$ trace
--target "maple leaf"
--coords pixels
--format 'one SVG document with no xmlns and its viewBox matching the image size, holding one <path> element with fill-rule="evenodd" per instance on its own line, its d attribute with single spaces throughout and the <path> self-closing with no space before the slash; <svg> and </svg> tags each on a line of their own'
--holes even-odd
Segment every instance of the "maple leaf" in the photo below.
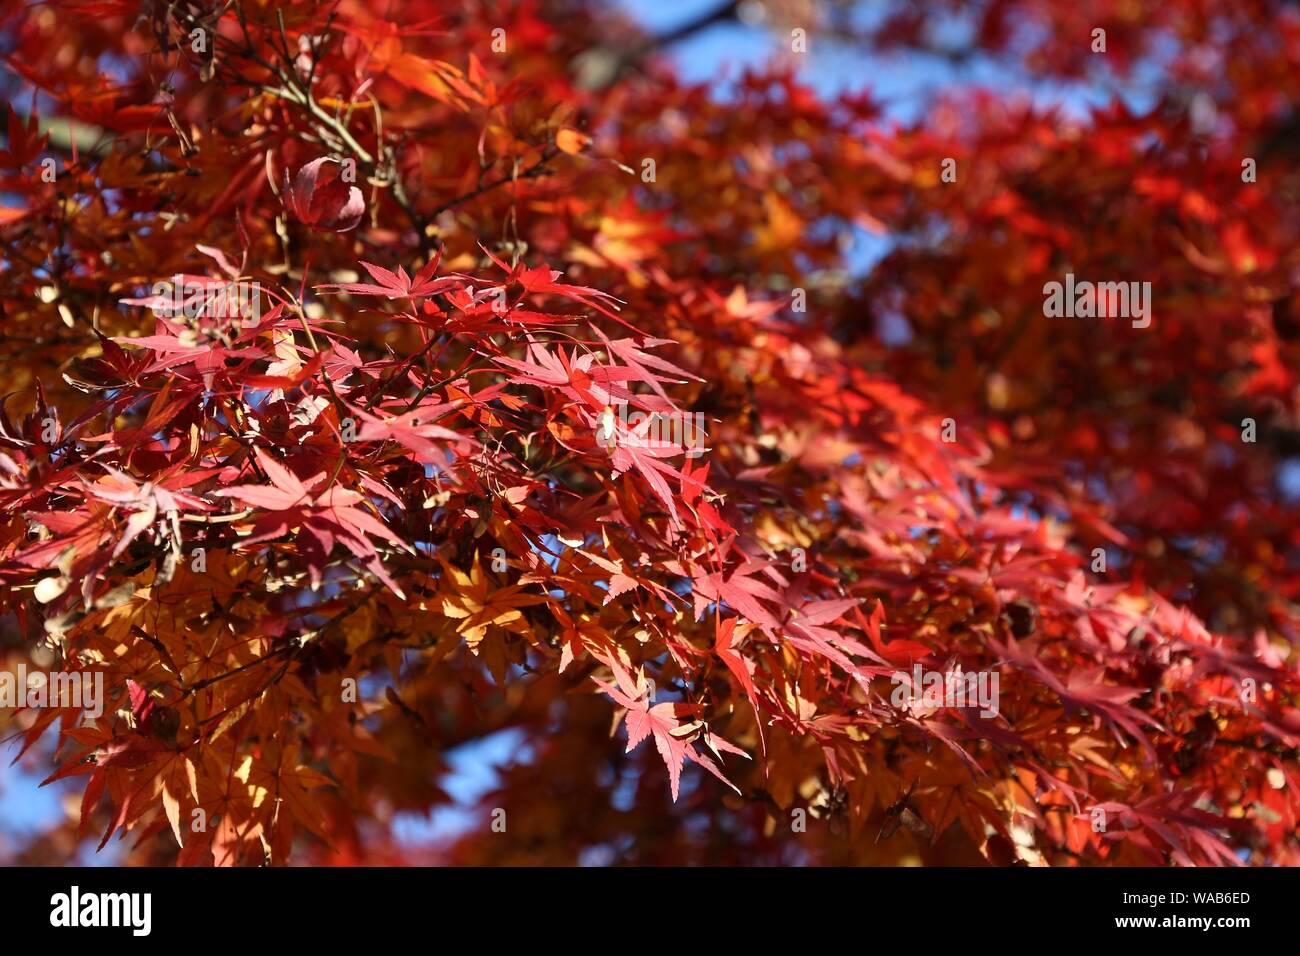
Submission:
<svg viewBox="0 0 1300 956">
<path fill-rule="evenodd" d="M 728 618 L 719 622 L 716 631 L 715 652 L 737 679 L 752 703 L 756 701 L 757 694 L 749 668 L 745 661 L 733 647 L 736 638 L 745 636 L 743 632 L 752 626 L 741 625 L 741 633 L 737 632 L 737 618 Z"/>
<path fill-rule="evenodd" d="M 479 646 L 491 627 L 497 627 L 525 636 L 532 637 L 532 630 L 519 608 L 544 603 L 546 598 L 526 593 L 520 584 L 494 588 L 476 559 L 467 573 L 449 564 L 444 563 L 446 589 L 442 594 L 441 609 L 444 614 L 457 620 L 456 631 L 464 637 L 471 652 L 477 654 Z"/>
<path fill-rule="evenodd" d="M 753 624 L 739 624 L 736 617 L 718 621 L 715 632 L 714 652 L 739 682 L 754 711 L 761 747 L 766 751 L 766 742 L 763 728 L 761 703 L 751 672 L 751 665 L 734 647 L 736 640 L 743 637 L 753 628 Z"/>
<path fill-rule="evenodd" d="M 241 348 L 228 346 L 218 337 L 198 333 L 191 329 L 181 327 L 160 318 L 161 333 L 150 336 L 130 337 L 117 337 L 113 341 L 126 347 L 152 350 L 155 354 L 154 361 L 143 370 L 145 374 L 190 366 L 203 382 L 205 388 L 210 389 L 218 374 L 228 374 L 227 362 L 231 359 L 244 359 L 246 363 L 265 355 L 260 348 L 250 346 Z M 122 300 L 134 304 L 148 304 L 149 300 Z"/>
<path fill-rule="evenodd" d="M 207 511 L 212 509 L 211 505 L 196 497 L 178 491 L 174 493 L 163 484 L 155 485 L 149 481 L 141 485 L 125 473 L 109 468 L 106 476 L 95 483 L 84 483 L 88 496 L 131 510 L 124 531 L 110 557 L 117 559 L 140 534 L 155 524 L 161 515 L 173 522 L 173 529 L 177 528 L 176 521 L 181 511 Z M 179 539 L 179 529 L 175 535 Z"/>
<path fill-rule="evenodd" d="M 623 559 L 613 561 L 579 548 L 574 548 L 575 552 L 583 556 L 610 575 L 606 595 L 602 603 L 609 604 L 621 595 L 642 587 L 652 591 L 666 601 L 671 599 L 671 592 L 651 580 L 644 580 L 629 572 Z"/>
<path fill-rule="evenodd" d="M 889 663 L 909 666 L 915 661 L 929 657 L 933 653 L 932 649 L 921 643 L 899 638 L 887 642 L 882 639 L 881 628 L 885 621 L 884 603 L 878 600 L 869 621 L 865 619 L 859 607 L 853 607 L 853 614 L 861 629 L 868 634 L 875 652 L 876 659 Z"/>
<path fill-rule="evenodd" d="M 367 499 L 355 490 L 333 486 L 316 491 L 326 479 L 325 472 L 321 472 L 304 481 L 259 448 L 255 450 L 256 460 L 272 483 L 268 485 L 240 485 L 216 491 L 214 495 L 236 498 L 268 513 L 255 521 L 251 536 L 240 541 L 244 548 L 282 537 L 295 527 L 301 530 L 300 546 L 314 585 L 320 586 L 325 563 L 336 543 L 350 548 L 378 578 L 396 594 L 401 595 L 401 590 L 386 570 L 368 535 L 384 541 L 402 550 L 411 551 L 410 547 L 377 518 L 357 506 Z"/>
<path fill-rule="evenodd" d="M 530 358 L 521 360 L 506 356 L 496 356 L 493 360 L 516 371 L 509 378 L 512 383 L 533 385 L 560 389 L 562 393 L 576 401 L 583 402 L 593 408 L 604 407 L 611 399 L 610 394 L 598 387 L 589 372 L 594 362 L 594 355 L 588 354 L 572 357 L 561 349 L 552 352 L 540 344 L 530 340 L 526 355 Z"/>
<path fill-rule="evenodd" d="M 643 673 L 638 671 L 635 682 L 615 660 L 609 659 L 604 662 L 613 670 L 617 687 L 593 677 L 593 681 L 609 696 L 626 709 L 624 720 L 628 735 L 627 753 L 631 751 L 649 736 L 653 736 L 656 747 L 668 770 L 673 801 L 678 798 L 682 765 L 688 760 L 699 764 L 737 793 L 739 789 L 727 779 L 711 758 L 695 750 L 692 740 L 703 739 L 710 748 L 748 757 L 744 752 L 718 737 L 710 735 L 700 721 L 682 720 L 693 711 L 689 705 L 668 702 L 652 705 L 649 700 L 649 689 Z"/>
<path fill-rule="evenodd" d="M 362 295 L 380 296 L 389 299 L 416 298 L 431 296 L 461 285 L 464 277 L 454 276 L 435 278 L 441 256 L 437 253 L 412 277 L 401 267 L 395 272 L 363 260 L 359 262 L 376 282 L 373 283 L 348 283 L 321 285 L 320 291 L 335 290 Z"/>
<path fill-rule="evenodd" d="M 521 263 L 512 268 L 487 249 L 482 250 L 495 265 L 509 274 L 507 282 L 517 282 L 528 294 L 553 294 L 570 300 L 590 308 L 628 328 L 635 332 L 640 332 L 615 312 L 621 303 L 615 297 L 598 289 L 559 282 L 562 272 L 545 267 L 527 267 Z"/>
<path fill-rule="evenodd" d="M 611 463 L 615 479 L 624 472 L 634 470 L 644 478 L 667 509 L 674 524 L 679 520 L 674 493 L 667 479 L 675 479 L 678 484 L 686 481 L 680 471 L 663 461 L 680 455 L 686 451 L 680 444 L 662 439 L 650 431 L 655 427 L 653 419 L 647 418 L 631 429 L 615 421 L 609 441 L 612 446 Z"/>
<path fill-rule="evenodd" d="M 860 600 L 855 598 L 816 600 L 801 604 L 796 608 L 790 604 L 790 594 L 782 600 L 790 609 L 782 627 L 791 643 L 814 654 L 824 657 L 837 665 L 847 673 L 861 679 L 864 672 L 846 655 L 845 650 L 883 662 L 866 647 L 833 629 L 821 626 L 836 620 L 860 604 Z"/>
<path fill-rule="evenodd" d="M 756 578 L 756 573 L 763 572 L 773 576 L 775 585 L 780 579 L 774 572 L 771 562 L 748 559 L 728 573 L 714 572 L 694 578 L 695 610 L 697 620 L 701 618 L 708 602 L 723 601 L 751 622 L 770 629 L 776 629 L 781 623 L 774 613 L 763 605 L 762 601 L 782 603 L 782 594 L 774 586 Z"/>
<path fill-rule="evenodd" d="M 470 437 L 436 424 L 437 419 L 443 418 L 459 407 L 459 401 L 439 404 L 427 404 L 395 416 L 381 417 L 356 406 L 350 409 L 362 424 L 355 434 L 356 441 L 380 441 L 391 440 L 416 453 L 416 460 L 428 463 L 438 463 L 445 460 L 446 450 L 433 443 L 430 439 L 438 439 L 474 448 L 478 443 Z"/>
<path fill-rule="evenodd" d="M 7 138 L 6 148 L 0 151 L 0 166 L 12 168 L 22 168 L 34 161 L 44 149 L 49 135 L 40 135 L 38 118 L 34 112 L 28 115 L 25 123 L 12 105 L 6 104 Z"/>
</svg>

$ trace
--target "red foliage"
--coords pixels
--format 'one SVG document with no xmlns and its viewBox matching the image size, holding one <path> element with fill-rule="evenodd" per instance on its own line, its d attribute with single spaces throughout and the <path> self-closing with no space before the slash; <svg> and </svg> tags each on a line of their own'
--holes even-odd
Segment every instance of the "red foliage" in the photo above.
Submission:
<svg viewBox="0 0 1300 956">
<path fill-rule="evenodd" d="M 1284 4 L 1173 0 L 1152 11 L 1028 0 L 984 4 L 973 33 L 986 56 L 1015 61 L 1022 29 L 1051 37 L 1018 66 L 1061 79 L 1097 70 L 1120 83 L 1170 41 L 1173 60 L 1149 107 L 1097 106 L 1083 122 L 986 90 L 945 99 L 914 124 L 883 123 L 868 96 L 819 97 L 783 62 L 742 77 L 728 100 L 680 81 L 601 5 L 556 0 L 509 3 L 127 3 L 8 5 L 8 71 L 49 128 L 11 109 L 0 163 L 4 401 L 0 416 L 0 648 L 10 665 L 104 675 L 104 715 L 83 723 L 78 705 L 0 712 L 0 724 L 54 780 L 80 779 L 79 813 L 20 851 L 29 862 L 66 862 L 86 833 L 131 835 L 130 861 L 208 865 L 313 862 L 726 862 L 1130 864 L 1300 863 L 1297 510 L 1277 484 L 1298 437 L 1296 139 L 1300 13 Z M 393 816 L 447 805 L 448 754 L 505 730 L 519 750 L 464 832 L 420 848 L 393 839 Z M 1043 286 L 1066 276 L 1153 283 L 1153 323 L 1047 316 Z M 842 41 L 880 52 L 925 45 L 938 4 L 915 4 L 850 37 L 795 3 L 771 3 L 776 35 L 803 15 L 814 43 Z M 854 277 L 841 240 L 861 228 L 886 232 L 893 248 L 867 276 Z M 925 697 L 917 683 L 958 670 L 993 689 L 991 702 Z M 1097 24 L 1114 43 L 1101 65 L 1087 51 Z"/>
</svg>

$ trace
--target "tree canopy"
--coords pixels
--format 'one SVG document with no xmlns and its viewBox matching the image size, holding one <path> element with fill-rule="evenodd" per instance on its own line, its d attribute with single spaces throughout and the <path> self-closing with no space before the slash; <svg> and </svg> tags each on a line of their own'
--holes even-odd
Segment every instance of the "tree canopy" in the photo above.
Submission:
<svg viewBox="0 0 1300 956">
<path fill-rule="evenodd" d="M 55 864 L 120 837 L 124 860 L 150 864 L 435 863 L 1300 864 L 1297 469 L 1300 330 L 1300 7 L 1277 0 L 903 2 L 866 17 L 861 4 L 727 3 L 678 34 L 760 14 L 782 54 L 723 88 L 682 79 L 665 48 L 606 4 L 566 0 L 335 2 L 53 0 L 3 6 L 0 82 L 10 106 L 0 169 L 0 652 L 9 668 L 103 674 L 104 715 L 85 721 L 78 706 L 0 710 L 0 735 L 73 795 L 65 822 L 8 850 L 11 859 Z M 903 122 L 871 95 L 871 66 L 904 54 L 1003 71 L 1018 83 L 960 82 Z M 492 739 L 509 740 L 511 757 L 460 828 L 425 844 L 397 838 L 393 821 L 456 805 L 447 781 L 456 757 Z M 1078 281 L 1150 284 L 1149 320 L 1081 315 L 1048 315 L 1045 286 Z M 800 68 L 837 47 L 868 72 L 866 92 L 815 90 Z M 919 674 L 995 678 L 993 708 L 925 698 Z M 1052 84 L 1103 93 L 1082 112 L 1023 92 Z M 885 247 L 866 269 L 851 240 L 870 234 Z"/>
</svg>

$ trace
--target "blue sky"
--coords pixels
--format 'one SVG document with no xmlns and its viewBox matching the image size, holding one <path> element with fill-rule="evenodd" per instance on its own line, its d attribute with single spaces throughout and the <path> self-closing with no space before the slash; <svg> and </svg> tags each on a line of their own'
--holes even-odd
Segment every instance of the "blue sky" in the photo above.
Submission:
<svg viewBox="0 0 1300 956">
<path fill-rule="evenodd" d="M 919 120 L 930 97 L 948 87 L 977 85 L 1020 90 L 1042 105 L 1053 104 L 1076 116 L 1085 116 L 1089 106 L 1105 104 L 1111 93 L 1096 83 L 1061 84 L 1027 80 L 988 58 L 976 56 L 959 65 L 938 56 L 912 52 L 864 57 L 862 52 L 822 39 L 813 32 L 808 39 L 808 54 L 801 58 L 800 77 L 823 96 L 869 90 L 890 118 L 906 123 Z M 746 66 L 759 66 L 788 47 L 789 38 L 761 25 L 751 25 L 733 20 L 715 24 L 674 45 L 669 55 L 681 75 L 688 80 L 704 82 L 736 77 Z M 662 35 L 720 6 L 717 0 L 620 0 L 619 5 L 646 29 Z M 966 36 L 965 26 L 956 18 L 933 27 L 936 40 L 946 46 L 961 46 Z M 894 5 L 882 1 L 858 4 L 857 19 L 864 27 L 879 19 L 881 12 Z M 1127 98 L 1136 105 L 1140 97 L 1134 93 Z"/>
</svg>

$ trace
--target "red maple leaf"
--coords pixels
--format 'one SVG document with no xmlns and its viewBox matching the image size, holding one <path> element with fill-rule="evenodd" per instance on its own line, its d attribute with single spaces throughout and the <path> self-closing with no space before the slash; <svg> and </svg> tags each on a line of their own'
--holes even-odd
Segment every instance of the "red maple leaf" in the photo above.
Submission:
<svg viewBox="0 0 1300 956">
<path fill-rule="evenodd" d="M 739 794 L 739 789 L 729 782 L 712 759 L 696 750 L 691 741 L 702 739 L 718 756 L 723 751 L 749 757 L 743 751 L 719 737 L 710 734 L 700 720 L 682 720 L 697 709 L 687 704 L 668 702 L 652 705 L 649 698 L 649 687 L 640 671 L 635 681 L 613 659 L 606 659 L 615 677 L 617 688 L 593 677 L 605 693 L 626 709 L 625 722 L 628 733 L 627 753 L 631 751 L 649 736 L 653 736 L 656 747 L 669 772 L 671 792 L 675 802 L 679 794 L 681 768 L 687 759 L 697 763 Z"/>
<path fill-rule="evenodd" d="M 440 261 L 440 254 L 434 256 L 412 277 L 401 267 L 395 272 L 363 260 L 359 261 L 376 283 L 358 283 L 325 284 L 317 288 L 322 291 L 334 290 L 363 295 L 380 296 L 389 299 L 416 298 L 430 296 L 462 284 L 463 277 L 453 276 L 434 278 Z"/>
<path fill-rule="evenodd" d="M 359 507 L 367 499 L 360 492 L 332 485 L 317 494 L 315 490 L 326 478 L 324 471 L 303 481 L 260 449 L 255 449 L 256 459 L 271 481 L 271 485 L 241 485 L 213 492 L 218 496 L 234 497 L 267 513 L 256 520 L 251 537 L 241 539 L 240 546 L 244 548 L 283 536 L 297 526 L 301 531 L 299 545 L 314 585 L 320 584 L 325 563 L 336 543 L 349 548 L 383 583 L 401 597 L 402 592 L 384 568 L 378 552 L 368 537 L 373 536 L 409 553 L 412 549 L 373 515 Z"/>
</svg>

